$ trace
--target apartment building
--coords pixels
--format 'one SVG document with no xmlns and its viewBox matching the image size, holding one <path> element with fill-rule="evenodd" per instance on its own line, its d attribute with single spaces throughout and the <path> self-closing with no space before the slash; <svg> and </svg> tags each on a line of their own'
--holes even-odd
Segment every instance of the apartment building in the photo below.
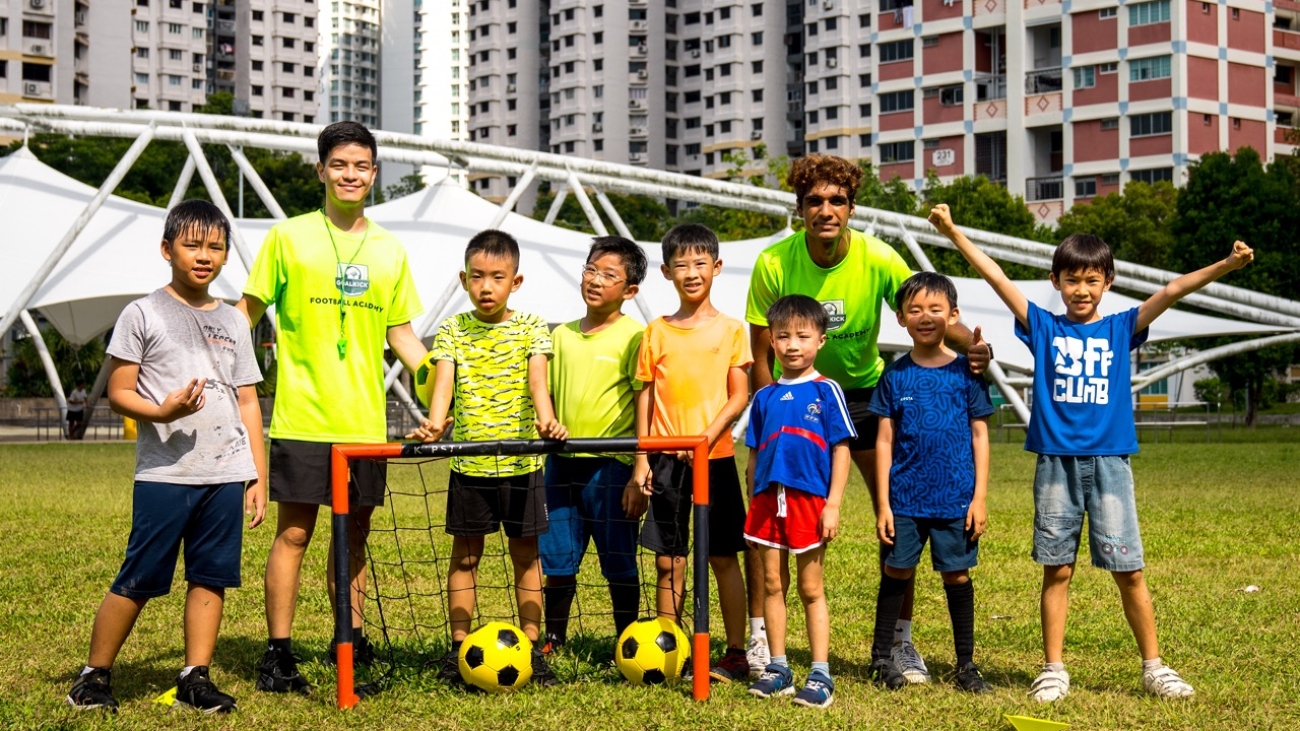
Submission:
<svg viewBox="0 0 1300 731">
<path fill-rule="evenodd" d="M 112 99 L 120 100 L 115 105 L 124 106 L 129 98 L 129 58 L 132 44 L 128 32 L 129 0 L 98 0 L 92 9 L 90 0 L 13 0 L 0 7 L 0 103 L 41 102 L 68 104 L 101 104 Z M 91 40 L 92 23 L 95 29 L 96 43 Z M 115 25 L 110 22 L 115 16 L 121 20 Z"/>
<path fill-rule="evenodd" d="M 381 0 L 321 0 L 319 41 L 321 52 L 320 88 L 322 121 L 331 122 L 354 120 L 374 129 L 380 126 Z"/>
</svg>

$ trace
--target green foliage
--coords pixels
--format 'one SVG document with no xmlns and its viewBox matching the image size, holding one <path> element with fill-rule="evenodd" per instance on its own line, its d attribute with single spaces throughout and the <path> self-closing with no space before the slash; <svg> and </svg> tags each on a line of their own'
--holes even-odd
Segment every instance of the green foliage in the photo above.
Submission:
<svg viewBox="0 0 1300 731">
<path fill-rule="evenodd" d="M 1206 403 L 1213 404 L 1223 404 L 1225 401 L 1226 393 L 1222 382 L 1217 378 L 1206 378 L 1196 380 L 1193 385 L 1194 392 L 1196 400 Z"/>
<path fill-rule="evenodd" d="M 1015 237 L 1046 242 L 1051 240 L 1051 228 L 1040 225 L 1026 206 L 1021 196 L 1011 194 L 1002 186 L 990 181 L 985 176 L 963 176 L 945 184 L 931 171 L 927 178 L 924 201 L 915 215 L 927 216 L 934 204 L 945 203 L 949 205 L 955 224 Z M 951 249 L 927 246 L 925 251 L 938 271 L 952 276 L 967 277 L 979 277 L 977 273 L 957 251 Z M 1047 276 L 1045 271 L 1022 265 L 1001 261 L 1002 268 L 1012 279 L 1038 279 Z"/>
<path fill-rule="evenodd" d="M 426 188 L 427 186 L 422 176 L 418 173 L 411 173 L 402 177 L 398 183 L 384 187 L 382 197 L 387 200 L 391 200 L 413 194 Z"/>
<path fill-rule="evenodd" d="M 1157 268 L 1168 268 L 1175 243 L 1171 225 L 1177 209 L 1178 190 L 1171 183 L 1162 181 L 1153 185 L 1138 181 L 1130 181 L 1124 188 L 1123 194 L 1111 193 L 1104 197 L 1095 198 L 1089 203 L 1076 205 L 1058 220 L 1057 236 L 1061 239 L 1076 233 L 1090 233 L 1100 237 L 1109 244 L 1116 258 Z"/>
<path fill-rule="evenodd" d="M 105 343 L 97 338 L 79 347 L 65 339 L 55 328 L 46 326 L 40 330 L 65 391 L 70 392 L 79 380 L 92 384 L 105 360 Z M 9 397 L 51 397 L 53 392 L 33 338 L 24 336 L 13 343 L 13 359 L 6 374 L 7 384 L 3 390 L 3 395 Z"/>
<path fill-rule="evenodd" d="M 677 223 L 698 223 L 706 225 L 723 241 L 744 240 L 774 233 L 784 228 L 788 223 L 798 228 L 801 223 L 793 219 L 756 212 L 705 205 L 689 209 L 679 216 Z M 721 159 L 730 165 L 726 178 L 731 182 L 778 190 L 789 190 L 786 180 L 790 165 L 789 157 L 785 155 L 774 157 L 769 155 L 765 144 L 757 144 L 748 155 L 744 150 L 726 153 Z"/>
<path fill-rule="evenodd" d="M 857 161 L 864 172 L 855 201 L 856 206 L 878 209 L 910 215 L 916 215 L 920 207 L 917 196 L 900 177 L 896 176 L 888 182 L 881 181 L 872 164 L 866 161 Z"/>
<path fill-rule="evenodd" d="M 667 207 L 660 201 L 650 196 L 607 193 L 608 198 L 636 241 L 658 241 L 671 226 L 672 221 Z M 595 231 L 574 195 L 566 197 L 554 222 L 556 226 L 595 235 Z M 556 194 L 544 183 L 536 199 L 533 218 L 544 221 Z M 611 220 L 595 197 L 589 193 L 589 198 L 599 217 L 608 232 L 615 234 L 616 230 Z"/>
</svg>

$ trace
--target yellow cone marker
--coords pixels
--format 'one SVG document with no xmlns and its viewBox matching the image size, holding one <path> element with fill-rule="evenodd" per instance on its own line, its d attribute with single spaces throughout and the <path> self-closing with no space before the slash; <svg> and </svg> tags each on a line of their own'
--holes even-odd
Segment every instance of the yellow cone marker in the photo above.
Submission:
<svg viewBox="0 0 1300 731">
<path fill-rule="evenodd" d="M 173 687 L 155 698 L 153 702 L 162 705 L 171 706 L 175 703 L 178 687 Z"/>
<path fill-rule="evenodd" d="M 1003 715 L 1008 720 L 1017 731 L 1056 731 L 1067 728 L 1069 724 L 1065 723 L 1022 716 Z"/>
</svg>

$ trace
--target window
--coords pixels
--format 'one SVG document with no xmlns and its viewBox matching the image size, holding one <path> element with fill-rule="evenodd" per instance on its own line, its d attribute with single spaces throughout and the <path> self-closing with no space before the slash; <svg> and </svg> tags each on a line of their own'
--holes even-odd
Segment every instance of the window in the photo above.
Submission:
<svg viewBox="0 0 1300 731">
<path fill-rule="evenodd" d="M 517 34 L 517 22 L 507 22 L 507 30 L 508 34 Z"/>
<path fill-rule="evenodd" d="M 1130 137 L 1170 134 L 1172 130 L 1172 112 L 1167 112 L 1146 114 L 1130 116 Z"/>
<path fill-rule="evenodd" d="M 906 142 L 884 143 L 880 144 L 880 152 L 879 159 L 880 163 L 884 164 L 904 162 L 908 162 L 915 159 L 915 145 L 914 141 L 904 141 Z"/>
<path fill-rule="evenodd" d="M 859 48 L 859 54 L 860 58 L 871 58 L 871 44 L 860 44 L 858 48 Z"/>
<path fill-rule="evenodd" d="M 1171 56 L 1159 56 L 1148 58 L 1129 60 L 1130 76 L 1130 82 L 1134 82 L 1167 78 L 1171 77 Z"/>
<path fill-rule="evenodd" d="M 296 72 L 296 64 L 289 62 L 282 62 L 282 71 L 287 74 Z"/>
<path fill-rule="evenodd" d="M 593 15 L 595 18 L 599 18 L 603 17 L 603 5 L 598 5 L 593 7 Z"/>
<path fill-rule="evenodd" d="M 731 35 L 722 35 L 717 38 L 717 46 L 720 48 L 729 48 L 731 45 Z"/>
<path fill-rule="evenodd" d="M 865 103 L 863 104 L 859 104 L 859 115 L 864 118 L 869 118 L 872 113 L 872 105 L 869 103 Z"/>
<path fill-rule="evenodd" d="M 870 28 L 872 24 L 871 15 L 868 13 L 859 15 L 859 28 Z"/>
<path fill-rule="evenodd" d="M 763 71 L 763 61 L 760 60 L 756 61 L 751 61 L 751 72 L 754 74 L 761 74 Z"/>
<path fill-rule="evenodd" d="M 288 37 L 282 38 L 282 48 L 292 49 L 296 47 L 296 39 Z"/>
<path fill-rule="evenodd" d="M 818 140 L 812 140 L 807 143 L 807 149 L 809 153 L 818 153 Z"/>
<path fill-rule="evenodd" d="M 752 45 L 758 46 L 763 44 L 763 33 L 760 31 L 751 33 L 751 39 Z"/>
<path fill-rule="evenodd" d="M 715 96 L 710 96 L 705 98 L 705 109 L 713 109 L 715 102 Z"/>
<path fill-rule="evenodd" d="M 168 49 L 168 56 L 169 60 L 176 61 L 182 60 L 183 56 L 183 52 L 179 49 Z"/>
<path fill-rule="evenodd" d="M 147 86 L 149 82 L 149 75 L 145 73 L 135 73 L 135 84 L 143 86 Z"/>
<path fill-rule="evenodd" d="M 838 77 L 829 77 L 824 80 L 824 88 L 829 91 L 837 90 L 838 86 Z"/>
<path fill-rule="evenodd" d="M 756 103 L 761 103 L 763 100 L 763 89 L 756 89 L 751 92 L 752 101 Z"/>
<path fill-rule="evenodd" d="M 904 40 L 887 43 L 883 43 L 879 44 L 879 63 L 885 63 L 901 61 L 912 59 L 914 54 L 914 45 L 912 40 Z"/>
<path fill-rule="evenodd" d="M 1100 129 L 1104 131 L 1109 130 L 1117 130 L 1119 127 L 1119 117 L 1113 117 L 1111 118 L 1105 118 L 1100 121 Z"/>
<path fill-rule="evenodd" d="M 860 74 L 859 77 L 860 88 L 870 88 L 872 85 L 872 75 L 868 73 L 866 74 Z"/>
<path fill-rule="evenodd" d="M 1130 174 L 1131 180 L 1153 184 L 1157 182 L 1173 182 L 1173 168 L 1157 168 L 1153 169 L 1132 171 Z"/>
<path fill-rule="evenodd" d="M 814 95 L 818 93 L 818 82 L 815 80 L 807 83 L 807 94 L 810 96 Z"/>
<path fill-rule="evenodd" d="M 263 36 L 257 35 L 253 35 L 251 38 L 251 45 L 256 46 L 264 46 L 264 40 Z"/>
<path fill-rule="evenodd" d="M 137 47 L 135 53 L 136 57 L 142 59 L 149 59 L 149 48 L 145 47 Z"/>
<path fill-rule="evenodd" d="M 593 97 L 598 99 L 603 98 L 604 85 L 602 84 L 600 85 L 595 85 L 592 87 Z"/>
<path fill-rule="evenodd" d="M 598 72 L 603 70 L 603 59 L 598 58 L 593 60 L 593 70 Z"/>
<path fill-rule="evenodd" d="M 259 10 L 252 10 L 251 13 L 251 20 L 255 22 L 263 21 L 264 17 L 263 11 Z"/>
<path fill-rule="evenodd" d="M 720 20 L 726 20 L 730 19 L 731 15 L 731 7 L 725 6 L 720 8 L 718 12 L 718 16 Z"/>
<path fill-rule="evenodd" d="M 718 105 L 730 105 L 732 102 L 732 92 L 723 92 L 718 95 Z"/>
<path fill-rule="evenodd" d="M 688 156 L 697 156 L 701 154 L 701 145 L 697 143 L 685 145 L 685 154 Z"/>
<path fill-rule="evenodd" d="M 936 36 L 924 36 L 922 39 L 922 43 L 923 47 L 934 47 L 938 46 L 940 41 L 939 36 L 935 35 Z"/>
<path fill-rule="evenodd" d="M 314 27 L 315 21 L 314 17 L 308 16 L 304 16 L 304 26 L 308 28 Z"/>
<path fill-rule="evenodd" d="M 1085 178 L 1075 178 L 1075 197 L 1082 198 L 1095 196 L 1097 191 L 1096 180 L 1095 176 Z"/>
<path fill-rule="evenodd" d="M 825 19 L 824 22 L 824 30 L 828 31 L 833 31 L 837 29 L 837 18 L 833 16 Z"/>
<path fill-rule="evenodd" d="M 1118 69 L 1118 62 L 1110 62 L 1106 63 L 1098 64 L 1097 71 L 1100 74 L 1110 74 L 1117 73 Z"/>
<path fill-rule="evenodd" d="M 181 34 L 185 28 L 181 24 L 173 23 L 168 23 L 168 34 Z"/>
<path fill-rule="evenodd" d="M 838 119 L 838 107 L 829 107 L 824 110 L 824 115 L 825 119 L 829 121 Z"/>
<path fill-rule="evenodd" d="M 760 3 L 755 3 L 751 6 L 752 16 L 755 17 L 761 17 L 763 13 L 763 5 L 760 1 Z"/>
<path fill-rule="evenodd" d="M 832 136 L 824 139 L 826 149 L 831 150 L 838 149 L 839 136 Z"/>
<path fill-rule="evenodd" d="M 263 96 L 263 87 L 259 85 L 252 85 L 251 88 L 251 96 Z"/>
<path fill-rule="evenodd" d="M 197 78 L 192 80 L 191 86 L 193 90 L 202 90 L 204 86 L 203 80 Z"/>
<path fill-rule="evenodd" d="M 1087 66 L 1072 69 L 1074 84 L 1074 89 L 1082 89 L 1095 87 L 1096 81 L 1095 66 Z"/>
<path fill-rule="evenodd" d="M 24 22 L 24 36 L 29 37 L 49 38 L 49 24 L 43 24 Z M 141 33 L 148 33 L 149 27 L 149 21 L 136 20 L 135 23 L 135 31 Z M 29 31 L 33 31 L 43 26 L 45 35 L 41 36 L 30 35 Z"/>
<path fill-rule="evenodd" d="M 814 110 L 807 113 L 807 125 L 812 126 L 818 124 L 818 112 Z"/>
<path fill-rule="evenodd" d="M 1170 21 L 1170 0 L 1156 0 L 1155 1 L 1129 5 L 1129 26 L 1136 26 L 1168 22 Z"/>
<path fill-rule="evenodd" d="M 726 134 L 731 132 L 731 121 L 727 120 L 719 122 L 719 129 L 721 133 Z"/>
<path fill-rule="evenodd" d="M 1277 84 L 1293 84 L 1295 68 L 1279 64 L 1275 68 L 1274 82 Z"/>
<path fill-rule="evenodd" d="M 192 29 L 192 38 L 197 39 L 205 39 L 206 29 L 197 27 Z"/>
<path fill-rule="evenodd" d="M 1117 8 L 1112 7 L 1110 8 L 1103 8 L 1098 11 L 1098 17 L 1103 20 L 1108 19 L 1113 19 L 1117 17 Z"/>
<path fill-rule="evenodd" d="M 964 86 L 957 85 L 940 89 L 940 103 L 944 106 L 959 106 L 963 104 L 964 100 Z"/>
<path fill-rule="evenodd" d="M 285 24 L 296 24 L 296 17 L 295 13 L 290 13 L 286 12 L 282 14 L 282 19 Z"/>
<path fill-rule="evenodd" d="M 819 30 L 818 24 L 814 22 L 806 25 L 806 35 L 809 36 L 817 35 Z"/>
<path fill-rule="evenodd" d="M 905 91 L 883 93 L 879 95 L 880 112 L 883 114 L 907 111 L 914 109 L 914 92 L 910 90 Z"/>
</svg>

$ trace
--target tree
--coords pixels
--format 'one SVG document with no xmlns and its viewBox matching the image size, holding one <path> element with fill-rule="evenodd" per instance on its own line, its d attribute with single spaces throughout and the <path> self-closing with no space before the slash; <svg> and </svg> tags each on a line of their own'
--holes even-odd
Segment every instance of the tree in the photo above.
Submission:
<svg viewBox="0 0 1300 731">
<path fill-rule="evenodd" d="M 982 176 L 963 176 L 943 184 L 932 171 L 928 176 L 924 193 L 925 201 L 916 215 L 927 216 L 934 204 L 945 203 L 950 206 L 954 222 L 959 225 L 990 232 L 1041 242 L 1050 241 L 1052 237 L 1051 229 L 1038 223 L 1021 196 L 1011 194 L 1003 187 Z M 938 271 L 953 276 L 978 278 L 978 274 L 957 251 L 945 248 L 928 247 L 926 251 Z M 1001 262 L 1002 269 L 1013 279 L 1038 279 L 1046 276 L 1046 271 L 1023 265 Z"/>
<path fill-rule="evenodd" d="M 1117 259 L 1158 268 L 1169 268 L 1171 255 L 1175 242 L 1171 224 L 1176 212 L 1178 190 L 1169 182 L 1159 182 L 1154 185 L 1139 181 L 1130 181 L 1125 187 L 1123 193 L 1111 193 L 1085 204 L 1077 204 L 1058 220 L 1057 237 L 1061 239 L 1076 233 L 1090 233 L 1098 236 L 1108 243 Z"/>
<path fill-rule="evenodd" d="M 102 339 L 96 338 L 79 347 L 65 339 L 55 328 L 48 326 L 41 329 L 41 333 L 64 388 L 69 390 L 78 381 L 93 382 L 104 362 L 105 346 Z M 6 397 L 49 397 L 54 394 L 33 338 L 23 337 L 15 341 L 13 359 L 7 372 L 7 384 L 3 390 Z"/>
<path fill-rule="evenodd" d="M 671 217 L 667 207 L 660 201 L 650 196 L 607 193 L 608 198 L 636 241 L 658 241 L 670 226 Z M 595 231 L 575 196 L 567 195 L 554 222 L 556 226 L 595 235 Z M 532 216 L 536 220 L 544 220 L 556 196 L 547 183 L 543 183 L 539 191 Z M 589 193 L 593 207 L 608 232 L 617 233 L 612 221 L 595 197 Z"/>
<path fill-rule="evenodd" d="M 1295 237 L 1300 228 L 1300 182 L 1293 167 L 1283 160 L 1264 166 L 1257 152 L 1245 146 L 1233 156 L 1218 152 L 1205 155 L 1192 165 L 1187 185 L 1178 196 L 1172 228 L 1175 244 L 1169 255 L 1171 269 L 1188 272 L 1224 258 L 1237 238 L 1249 243 L 1255 250 L 1255 263 L 1229 276 L 1227 283 L 1290 298 L 1300 287 L 1300 244 Z M 1246 424 L 1252 427 L 1267 384 L 1278 371 L 1297 361 L 1300 349 L 1294 346 L 1278 346 L 1208 364 L 1232 392 L 1246 391 Z M 1209 342 L 1198 342 L 1204 348 L 1233 341 L 1221 339 Z"/>
<path fill-rule="evenodd" d="M 421 174 L 417 173 L 411 173 L 402 177 L 399 182 L 385 187 L 383 191 L 383 199 L 390 200 L 413 194 L 426 188 L 427 186 Z"/>
</svg>

